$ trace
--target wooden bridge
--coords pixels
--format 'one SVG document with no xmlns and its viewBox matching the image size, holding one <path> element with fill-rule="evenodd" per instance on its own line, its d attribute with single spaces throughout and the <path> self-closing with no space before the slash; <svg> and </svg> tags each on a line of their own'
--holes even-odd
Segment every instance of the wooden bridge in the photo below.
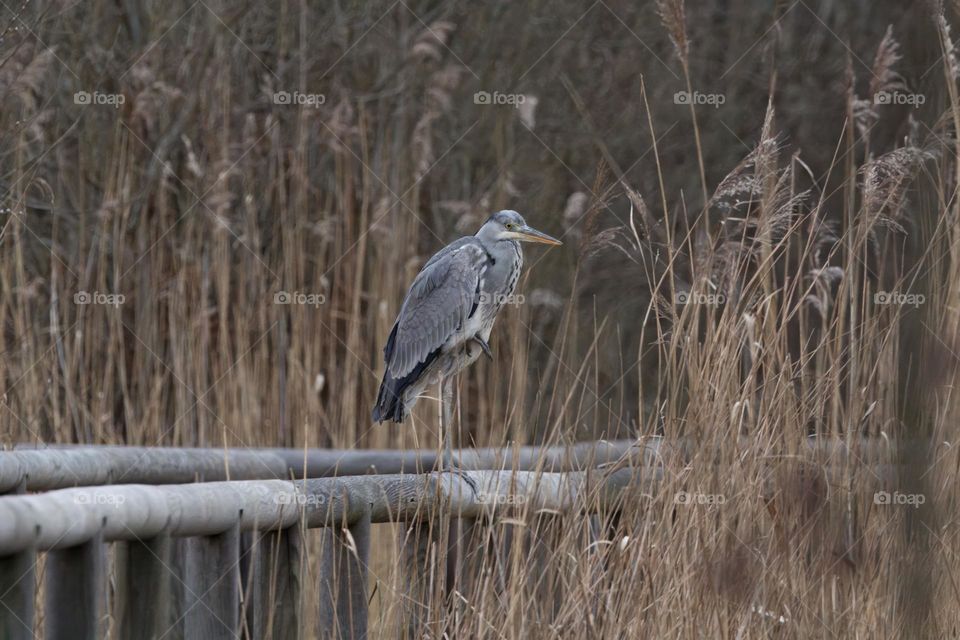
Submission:
<svg viewBox="0 0 960 640">
<path fill-rule="evenodd" d="M 34 638 L 41 617 L 44 637 L 51 639 L 103 638 L 106 617 L 111 619 L 114 637 L 135 639 L 242 637 L 279 639 L 306 637 L 364 638 L 367 633 L 367 575 L 371 525 L 385 522 L 432 523 L 444 514 L 465 518 L 492 516 L 516 503 L 519 495 L 529 507 L 560 512 L 591 503 L 602 507 L 634 482 L 656 448 L 632 442 L 590 443 L 568 447 L 464 450 L 458 453 L 460 473 L 431 473 L 437 454 L 425 451 L 233 450 L 95 447 L 20 448 L 0 455 L 0 515 L 0 639 Z M 302 578 L 298 559 L 308 529 L 322 530 L 318 630 L 305 632 L 300 618 Z M 409 537 L 411 581 L 427 571 L 421 534 Z M 113 544 L 112 564 L 108 562 L 107 546 Z M 38 556 L 43 556 L 42 575 L 38 576 Z M 598 498 L 584 502 L 587 491 Z"/>
<path fill-rule="evenodd" d="M 460 450 L 458 473 L 433 473 L 435 451 L 352 451 L 268 449 L 219 450 L 102 446 L 22 447 L 0 453 L 0 581 L 0 640 L 45 637 L 54 640 L 105 637 L 128 639 L 307 638 L 311 637 L 366 638 L 371 525 L 404 522 L 403 569 L 413 591 L 441 558 L 457 560 L 448 523 L 494 518 L 521 505 L 553 514 L 597 512 L 617 507 L 632 496 L 651 496 L 664 473 L 663 460 L 685 447 L 665 447 L 658 437 L 640 441 L 596 442 L 561 447 Z M 851 462 L 867 463 L 878 483 L 895 474 L 890 443 L 859 443 L 854 454 L 842 443 L 810 440 L 804 452 L 828 473 L 831 465 L 846 473 Z M 317 620 L 306 629 L 303 553 L 311 535 L 319 535 L 319 584 L 315 590 Z M 430 614 L 410 596 L 401 622 L 416 638 L 418 626 Z"/>
</svg>

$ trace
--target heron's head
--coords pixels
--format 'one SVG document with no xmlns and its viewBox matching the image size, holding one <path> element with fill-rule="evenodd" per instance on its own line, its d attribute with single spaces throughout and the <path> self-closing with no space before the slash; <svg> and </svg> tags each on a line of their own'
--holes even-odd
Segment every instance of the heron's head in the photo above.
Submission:
<svg viewBox="0 0 960 640">
<path fill-rule="evenodd" d="M 481 228 L 477 235 L 481 240 L 494 242 L 504 240 L 511 240 L 541 243 L 552 245 L 561 245 L 561 241 L 529 226 L 518 212 L 511 210 L 502 210 L 492 215 Z"/>
</svg>

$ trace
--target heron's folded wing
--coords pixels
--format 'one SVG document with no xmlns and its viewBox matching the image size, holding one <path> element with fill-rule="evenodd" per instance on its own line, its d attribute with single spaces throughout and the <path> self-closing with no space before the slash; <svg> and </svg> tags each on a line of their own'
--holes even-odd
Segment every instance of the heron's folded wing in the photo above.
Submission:
<svg viewBox="0 0 960 640">
<path fill-rule="evenodd" d="M 479 294 L 479 282 L 487 261 L 486 252 L 478 245 L 470 243 L 459 246 L 448 252 L 435 256 L 417 276 L 410 288 L 397 321 L 397 332 L 390 359 L 387 365 L 391 374 L 397 378 L 403 377 L 451 337 L 474 310 Z"/>
</svg>

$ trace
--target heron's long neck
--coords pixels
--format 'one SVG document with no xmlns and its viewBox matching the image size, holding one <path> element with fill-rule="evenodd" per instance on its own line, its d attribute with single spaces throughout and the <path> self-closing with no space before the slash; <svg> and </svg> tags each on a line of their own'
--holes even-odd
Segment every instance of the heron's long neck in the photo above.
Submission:
<svg viewBox="0 0 960 640">
<path fill-rule="evenodd" d="M 485 244 L 486 250 L 495 263 L 495 266 L 505 267 L 513 263 L 522 264 L 522 252 L 521 243 L 515 240 L 501 240 L 496 242 Z"/>
</svg>

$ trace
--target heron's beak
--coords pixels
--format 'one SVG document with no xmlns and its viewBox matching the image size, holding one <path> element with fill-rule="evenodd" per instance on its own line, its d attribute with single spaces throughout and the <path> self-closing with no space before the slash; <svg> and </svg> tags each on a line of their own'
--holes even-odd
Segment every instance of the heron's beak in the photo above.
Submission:
<svg viewBox="0 0 960 640">
<path fill-rule="evenodd" d="M 526 241 L 551 245 L 562 245 L 561 241 L 540 231 L 528 226 L 524 226 L 516 232 L 517 238 L 522 241 Z"/>
</svg>

